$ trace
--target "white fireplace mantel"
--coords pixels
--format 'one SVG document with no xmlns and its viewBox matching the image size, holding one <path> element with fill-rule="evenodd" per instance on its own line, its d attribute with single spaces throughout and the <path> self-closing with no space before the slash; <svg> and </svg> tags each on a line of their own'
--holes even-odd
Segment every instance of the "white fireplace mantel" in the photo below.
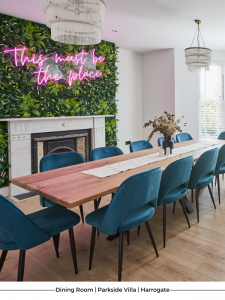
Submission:
<svg viewBox="0 0 225 300">
<path fill-rule="evenodd" d="M 91 129 L 92 133 L 92 143 L 91 148 L 93 149 L 105 146 L 105 117 L 113 117 L 113 115 L 92 115 L 88 116 L 72 116 L 52 117 L 30 118 L 17 118 L 1 119 L 1 121 L 5 121 L 8 123 L 9 145 L 9 163 L 11 166 L 9 170 L 9 176 L 10 180 L 13 178 L 29 175 L 31 174 L 31 134 L 36 133 L 40 133 L 62 131 L 72 130 Z M 10 183 L 9 190 L 9 196 L 14 196 L 28 192 Z"/>
</svg>

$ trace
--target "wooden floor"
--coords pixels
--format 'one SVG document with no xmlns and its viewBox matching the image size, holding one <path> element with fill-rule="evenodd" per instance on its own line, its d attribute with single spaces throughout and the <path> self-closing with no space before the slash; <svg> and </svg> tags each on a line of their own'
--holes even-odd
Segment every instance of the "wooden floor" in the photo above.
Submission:
<svg viewBox="0 0 225 300">
<path fill-rule="evenodd" d="M 126 236 L 124 236 L 124 254 L 122 280 L 127 281 L 225 281 L 225 181 L 221 181 L 221 194 L 222 204 L 218 206 L 218 196 L 215 186 L 213 192 L 217 207 L 215 211 L 207 187 L 200 192 L 200 223 L 197 224 L 196 212 L 188 216 L 192 227 L 189 229 L 179 203 L 177 205 L 175 215 L 172 214 L 172 205 L 167 205 L 167 246 L 163 249 L 162 220 L 162 207 L 158 208 L 154 216 L 150 221 L 150 225 L 153 232 L 159 253 L 159 257 L 157 258 L 149 238 L 145 225 L 141 225 L 141 234 L 137 237 L 137 228 L 131 230 L 130 245 L 126 245 Z M 27 251 L 26 258 L 24 280 L 29 281 L 117 281 L 118 238 L 111 242 L 107 240 L 105 235 L 97 236 L 92 270 L 88 270 L 89 251 L 91 232 L 90 225 L 80 223 L 74 230 L 77 250 L 78 268 L 79 275 L 75 275 L 71 256 L 68 232 L 62 232 L 60 239 L 60 257 L 56 258 L 52 240 L 32 249 Z M 9 251 L 2 271 L 0 275 L 0 281 L 15 281 L 17 277 L 18 259 L 19 251 Z M 27 214 L 42 209 L 37 196 L 16 204 Z M 93 210 L 94 204 L 91 202 L 83 206 L 85 215 Z M 109 203 L 111 198 L 107 196 L 101 201 L 101 206 Z M 188 199 L 192 198 L 189 190 Z M 80 209 L 72 209 L 78 213 Z M 193 205 L 195 212 L 195 198 Z"/>
</svg>

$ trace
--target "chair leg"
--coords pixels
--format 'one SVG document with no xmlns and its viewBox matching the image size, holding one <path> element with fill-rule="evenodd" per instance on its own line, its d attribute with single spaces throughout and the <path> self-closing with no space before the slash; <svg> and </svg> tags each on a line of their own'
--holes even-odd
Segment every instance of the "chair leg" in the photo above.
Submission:
<svg viewBox="0 0 225 300">
<path fill-rule="evenodd" d="M 176 201 L 175 203 L 174 201 L 173 206 L 173 214 L 175 214 Z"/>
<path fill-rule="evenodd" d="M 83 210 L 83 206 L 81 205 L 78 207 L 80 208 L 80 212 L 82 220 L 82 223 L 84 223 L 84 217 Z"/>
<path fill-rule="evenodd" d="M 141 234 L 140 233 L 140 226 L 138 226 L 138 230 L 137 235 Z"/>
<path fill-rule="evenodd" d="M 224 181 L 224 174 L 222 174 L 222 178 Z"/>
<path fill-rule="evenodd" d="M 59 246 L 59 242 L 60 234 L 58 234 L 52 237 L 53 239 L 54 246 L 55 248 L 56 256 L 58 259 L 59 255 L 59 250 L 58 252 Z"/>
<path fill-rule="evenodd" d="M 94 227 L 92 227 L 92 233 L 91 240 L 90 251 L 89 266 L 89 270 L 91 270 L 93 257 L 95 242 L 96 228 Z"/>
<path fill-rule="evenodd" d="M 158 258 L 159 256 L 158 251 L 156 245 L 153 234 L 152 233 L 150 226 L 148 221 L 146 221 L 145 224 L 150 238 L 156 254 L 157 256 Z"/>
<path fill-rule="evenodd" d="M 0 273 L 1 271 L 3 266 L 8 252 L 8 250 L 3 250 L 1 255 L 0 262 Z"/>
<path fill-rule="evenodd" d="M 194 192 L 192 188 L 191 192 L 192 202 L 193 204 L 193 192 Z"/>
<path fill-rule="evenodd" d="M 215 187 L 216 185 L 216 177 L 215 179 Z"/>
<path fill-rule="evenodd" d="M 71 250 L 73 261 L 74 266 L 75 274 L 78 274 L 77 261 L 76 252 L 76 248 L 74 235 L 73 228 L 70 228 L 69 230 L 68 228 L 70 241 Z"/>
<path fill-rule="evenodd" d="M 163 205 L 163 235 L 164 249 L 166 245 L 166 205 Z"/>
<path fill-rule="evenodd" d="M 26 250 L 20 250 L 19 261 L 18 274 L 17 281 L 23 281 L 24 272 L 25 260 L 25 256 Z"/>
<path fill-rule="evenodd" d="M 215 210 L 216 208 L 215 202 L 213 196 L 210 186 L 210 185 L 208 185 L 208 189 L 213 203 L 214 205 Z"/>
<path fill-rule="evenodd" d="M 217 177 L 218 191 L 219 205 L 220 203 L 220 182 L 219 175 L 215 176 Z"/>
<path fill-rule="evenodd" d="M 213 189 L 213 181 L 211 184 L 211 188 Z"/>
<path fill-rule="evenodd" d="M 122 270 L 123 254 L 123 232 L 120 232 L 119 239 L 119 251 L 118 266 L 118 281 L 121 281 L 122 274 Z"/>
<path fill-rule="evenodd" d="M 197 217 L 197 221 L 199 224 L 199 201 L 198 196 L 199 198 L 198 188 L 195 189 L 196 195 L 196 203 Z"/>
<path fill-rule="evenodd" d="M 96 211 L 98 208 L 98 199 L 95 199 L 94 202 L 94 210 Z M 97 231 L 98 236 L 99 236 L 99 232 Z M 101 201 L 101 198 L 100 199 Z"/>
<path fill-rule="evenodd" d="M 129 245 L 130 239 L 130 231 L 128 229 L 127 234 L 127 245 Z"/>
<path fill-rule="evenodd" d="M 189 227 L 190 229 L 190 225 L 187 213 L 183 200 L 182 198 L 180 201 L 179 199 L 179 201 L 181 205 L 186 219 Z"/>
<path fill-rule="evenodd" d="M 99 207 L 101 200 L 101 196 L 98 200 L 98 204 L 97 202 L 98 207 Z"/>
</svg>

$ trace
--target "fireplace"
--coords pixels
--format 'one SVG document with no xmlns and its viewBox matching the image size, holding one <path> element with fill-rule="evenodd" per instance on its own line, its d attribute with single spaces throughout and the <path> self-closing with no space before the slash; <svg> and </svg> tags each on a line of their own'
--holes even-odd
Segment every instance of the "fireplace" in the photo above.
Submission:
<svg viewBox="0 0 225 300">
<path fill-rule="evenodd" d="M 90 157 L 91 141 L 91 130 L 78 130 L 62 131 L 42 133 L 31 134 L 31 163 L 32 173 L 39 173 L 40 162 L 41 158 L 46 155 L 63 152 L 67 152 L 74 151 L 80 153 L 84 157 L 85 161 L 89 161 Z"/>
<path fill-rule="evenodd" d="M 110 115 L 92 115 L 88 116 L 78 116 L 56 117 L 26 118 L 2 119 L 0 120 L 8 123 L 9 142 L 8 146 L 9 150 L 9 165 L 10 163 L 9 175 L 10 179 L 28 175 L 38 172 L 39 163 L 41 158 L 46 155 L 63 151 L 76 151 L 82 154 L 87 162 L 89 159 L 89 154 L 92 149 L 105 146 L 105 117 L 114 117 Z M 4 193 L 5 196 L 17 196 L 27 193 L 28 191 L 12 184 L 11 184 L 2 191 L 0 193 Z"/>
</svg>

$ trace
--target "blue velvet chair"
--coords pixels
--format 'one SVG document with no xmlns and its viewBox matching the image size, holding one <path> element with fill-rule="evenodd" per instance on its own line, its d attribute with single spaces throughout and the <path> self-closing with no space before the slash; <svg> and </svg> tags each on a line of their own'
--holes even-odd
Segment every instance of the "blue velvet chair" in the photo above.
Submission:
<svg viewBox="0 0 225 300">
<path fill-rule="evenodd" d="M 224 174 L 225 172 L 225 145 L 224 145 L 220 148 L 217 161 L 214 176 L 215 174 L 217 182 L 218 189 L 219 205 L 221 201 L 220 196 L 220 182 L 219 175 Z"/>
<path fill-rule="evenodd" d="M 153 148 L 152 144 L 149 142 L 145 140 L 141 140 L 141 141 L 132 142 L 130 145 L 130 152 L 135 152 L 144 150 Z"/>
<path fill-rule="evenodd" d="M 158 206 L 163 206 L 163 232 L 164 248 L 166 244 L 166 205 L 174 202 L 174 211 L 175 209 L 175 204 L 178 200 L 181 205 L 189 227 L 190 229 L 190 225 L 185 206 L 184 205 L 183 198 L 186 196 L 188 188 L 188 183 L 190 178 L 194 157 L 189 155 L 188 157 L 178 160 L 170 164 L 165 170 L 162 175 L 158 199 Z"/>
<path fill-rule="evenodd" d="M 40 172 L 43 172 L 52 170 L 82 163 L 86 162 L 85 161 L 83 157 L 80 153 L 70 151 L 72 152 L 65 152 L 54 154 L 50 154 L 43 157 L 40 162 Z M 40 202 L 41 206 L 46 207 L 50 207 L 59 205 L 47 199 L 40 196 Z M 83 224 L 84 223 L 83 208 L 81 204 L 80 207 L 80 211 L 82 219 Z"/>
<path fill-rule="evenodd" d="M 80 153 L 70 151 L 72 152 L 61 152 L 63 153 L 50 154 L 43 157 L 40 162 L 40 172 L 43 172 L 61 168 L 82 163 L 86 162 L 85 161 L 83 157 Z M 40 202 L 41 206 L 46 207 L 52 207 L 56 206 L 63 207 L 47 199 L 40 196 Z M 59 257 L 59 250 L 58 252 L 59 244 L 60 234 L 59 234 L 55 236 L 54 235 L 53 240 L 56 253 L 56 256 Z M 79 207 L 82 220 L 83 224 L 84 222 L 83 207 L 81 204 Z"/>
<path fill-rule="evenodd" d="M 224 131 L 220 133 L 218 137 L 218 139 L 223 140 L 225 140 L 225 131 Z"/>
<path fill-rule="evenodd" d="M 218 154 L 219 152 L 219 148 L 215 148 L 205 152 L 199 157 L 197 161 L 193 167 L 189 183 L 189 189 L 193 190 L 195 188 L 196 198 L 197 220 L 198 223 L 199 221 L 199 190 L 207 186 L 213 203 L 216 210 L 216 207 L 212 192 L 209 184 L 213 182 L 214 174 L 216 166 Z"/>
<path fill-rule="evenodd" d="M 224 131 L 220 133 L 218 137 L 218 139 L 223 140 L 225 140 L 225 131 Z M 224 174 L 222 174 L 222 179 L 224 179 Z"/>
<path fill-rule="evenodd" d="M 86 223 L 92 226 L 92 232 L 90 252 L 89 269 L 91 269 L 93 257 L 95 241 L 96 229 L 101 233 L 109 235 L 119 234 L 119 251 L 118 274 L 118 281 L 121 281 L 123 252 L 123 233 L 128 231 L 133 228 L 145 223 L 151 240 L 157 256 L 158 256 L 158 252 L 156 246 L 148 221 L 154 214 L 157 207 L 157 201 L 161 175 L 161 167 L 157 167 L 141 173 L 136 174 L 128 178 L 120 185 L 110 204 L 103 207 L 91 213 L 86 216 Z"/>
<path fill-rule="evenodd" d="M 164 141 L 164 137 L 159 137 L 158 140 L 158 146 L 161 147 L 162 147 L 162 142 Z M 176 142 L 176 141 L 172 136 L 172 140 L 174 141 L 175 144 Z"/>
<path fill-rule="evenodd" d="M 192 136 L 188 133 L 179 133 L 181 134 L 177 134 L 176 137 L 177 143 L 183 142 L 186 141 L 193 140 Z"/>
<path fill-rule="evenodd" d="M 100 147 L 92 150 L 90 154 L 90 160 L 93 161 L 102 159 L 116 156 L 124 154 L 122 150 L 118 147 L 114 146 L 108 146 L 104 147 Z M 99 203 L 100 205 L 101 198 L 97 199 L 99 200 L 95 199 L 94 202 L 95 210 L 98 209 Z M 113 192 L 112 197 L 114 194 Z"/>
<path fill-rule="evenodd" d="M 73 226 L 77 225 L 80 221 L 79 215 L 63 207 L 57 206 L 45 209 L 26 215 L 15 205 L 4 196 L 0 195 L 0 249 L 3 249 L 0 260 L 0 273 L 4 264 L 7 254 L 9 250 L 20 250 L 18 273 L 17 281 L 23 281 L 25 258 L 26 250 L 33 248 L 51 239 L 51 237 L 58 235 L 59 233 L 68 229 L 69 233 L 73 262 L 76 274 L 78 274 L 75 242 L 73 230 Z"/>
<path fill-rule="evenodd" d="M 124 154 L 122 150 L 118 147 L 114 146 L 105 146 L 107 147 L 103 147 L 97 148 L 92 150 L 90 154 L 90 160 L 93 161 L 97 160 L 111 157 Z"/>
</svg>

